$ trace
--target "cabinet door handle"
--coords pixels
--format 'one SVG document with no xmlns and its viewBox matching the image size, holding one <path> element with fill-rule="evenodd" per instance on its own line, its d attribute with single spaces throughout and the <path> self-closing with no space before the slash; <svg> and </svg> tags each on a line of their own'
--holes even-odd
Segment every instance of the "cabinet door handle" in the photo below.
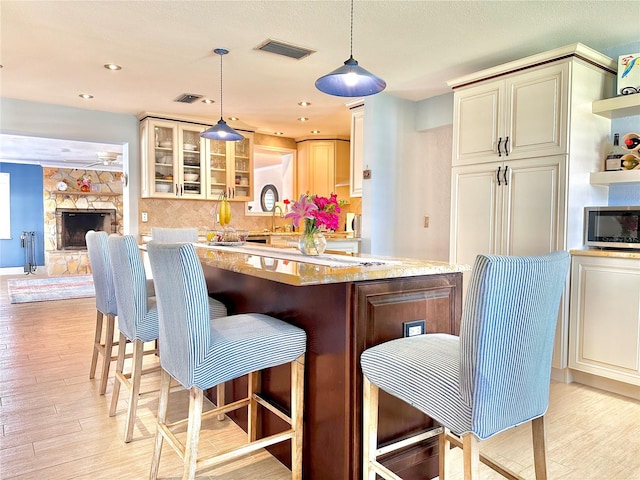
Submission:
<svg viewBox="0 0 640 480">
<path fill-rule="evenodd" d="M 498 152 L 498 156 L 501 157 L 502 155 L 501 150 L 500 146 L 501 148 L 502 137 L 499 137 L 498 142 L 497 148 Z"/>
<path fill-rule="evenodd" d="M 506 186 L 508 185 L 507 174 L 508 167 L 509 166 L 505 165 L 504 172 L 504 185 Z"/>
<path fill-rule="evenodd" d="M 508 150 L 509 150 L 508 144 L 509 140 L 509 136 L 508 135 L 505 139 L 504 148 L 505 152 L 505 156 L 508 156 L 509 154 Z M 505 174 L 506 172 L 506 167 L 505 169 Z"/>
<path fill-rule="evenodd" d="M 179 185 L 177 184 L 175 184 L 175 195 L 178 196 L 179 196 L 179 187 L 178 189 Z"/>
<path fill-rule="evenodd" d="M 497 170 L 496 179 L 497 177 L 497 183 L 499 187 L 501 184 L 500 179 L 500 175 L 501 167 L 499 166 Z"/>
</svg>

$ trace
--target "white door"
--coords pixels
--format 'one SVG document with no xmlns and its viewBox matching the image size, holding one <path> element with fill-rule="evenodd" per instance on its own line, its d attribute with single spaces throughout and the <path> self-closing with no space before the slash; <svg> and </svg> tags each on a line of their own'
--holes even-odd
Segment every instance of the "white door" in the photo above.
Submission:
<svg viewBox="0 0 640 480">
<path fill-rule="evenodd" d="M 451 223 L 450 262 L 473 265 L 476 255 L 480 253 L 497 253 L 496 248 L 499 243 L 497 236 L 500 229 L 501 190 L 498 186 L 498 168 L 502 169 L 502 165 L 499 161 L 492 163 L 459 167 L 454 167 L 452 171 L 452 198 Z"/>
<path fill-rule="evenodd" d="M 467 165 L 482 162 L 494 162 L 500 160 L 497 151 L 497 143 L 502 134 L 504 126 L 503 105 L 505 80 L 497 80 L 456 92 L 454 96 L 454 136 L 453 143 L 454 147 L 453 158 L 454 165 Z"/>
<path fill-rule="evenodd" d="M 505 142 L 507 138 L 508 157 L 504 160 L 562 154 L 566 153 L 566 143 L 568 64 L 563 63 L 558 65 L 552 65 L 508 77 L 506 83 L 507 101 Z"/>
<path fill-rule="evenodd" d="M 563 174 L 564 156 L 551 157 L 505 162 L 506 176 L 502 175 L 502 185 L 503 199 L 501 243 L 498 253 L 510 255 L 533 255 L 544 254 L 564 247 L 559 230 L 559 212 L 563 206 L 561 202 L 563 189 Z"/>
</svg>

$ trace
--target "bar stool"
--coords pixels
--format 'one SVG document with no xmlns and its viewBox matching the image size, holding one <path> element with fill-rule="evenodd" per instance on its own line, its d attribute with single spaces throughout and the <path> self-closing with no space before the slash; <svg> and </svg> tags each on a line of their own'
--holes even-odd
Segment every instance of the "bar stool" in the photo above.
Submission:
<svg viewBox="0 0 640 480">
<path fill-rule="evenodd" d="M 487 255 L 478 255 L 468 288 L 462 320 L 460 337 L 443 334 L 430 334 L 393 340 L 367 349 L 360 355 L 363 374 L 363 480 L 375 480 L 376 474 L 388 480 L 401 479 L 376 460 L 381 452 L 388 453 L 438 434 L 440 462 L 439 479 L 444 480 L 447 474 L 446 456 L 451 444 L 463 448 L 465 480 L 478 478 L 479 460 L 508 478 L 517 478 L 505 468 L 479 454 L 478 442 L 524 422 L 532 421 L 535 472 L 537 480 L 547 479 L 544 415 L 548 407 L 552 352 L 560 301 L 569 267 L 570 258 L 567 252 L 555 252 L 547 255 L 522 257 Z M 430 432 L 422 432 L 381 449 L 377 445 L 378 403 L 379 388 L 417 408 L 441 425 Z"/>
<path fill-rule="evenodd" d="M 157 478 L 162 445 L 165 438 L 183 460 L 183 479 L 193 479 L 198 468 L 211 467 L 276 443 L 291 440 L 292 479 L 302 479 L 302 456 L 304 359 L 306 348 L 306 334 L 303 330 L 275 318 L 260 314 L 240 314 L 217 319 L 214 323 L 209 320 L 206 283 L 200 262 L 192 244 L 166 244 L 152 243 L 147 246 L 156 288 L 159 312 L 162 378 L 155 445 L 151 468 L 150 479 Z M 248 444 L 205 458 L 198 458 L 198 445 L 201 420 L 211 416 L 232 411 L 244 407 L 248 407 Z M 260 370 L 287 363 L 291 366 L 291 402 L 290 413 L 285 412 L 259 395 Z M 247 374 L 249 375 L 247 398 L 202 413 L 204 390 Z M 189 418 L 171 423 L 166 420 L 171 377 L 190 390 Z M 291 426 L 284 432 L 257 439 L 258 404 L 265 407 Z M 186 443 L 182 443 L 173 432 L 173 428 L 187 421 Z"/>
<path fill-rule="evenodd" d="M 112 352 L 114 346 L 118 346 L 119 342 L 114 342 L 115 320 L 117 313 L 117 307 L 107 241 L 108 234 L 101 231 L 97 232 L 92 230 L 87 232 L 85 237 L 95 290 L 96 308 L 97 315 L 96 320 L 93 351 L 92 356 L 89 377 L 91 379 L 95 378 L 98 356 L 102 355 L 103 359 L 99 390 L 100 395 L 105 394 L 111 361 L 116 359 Z M 103 322 L 106 315 L 106 321 L 104 337 L 102 342 Z"/>
<path fill-rule="evenodd" d="M 144 350 L 144 343 L 157 341 L 158 337 L 158 315 L 155 297 L 147 298 L 146 278 L 142 258 L 135 238 L 130 235 L 121 236 L 113 234 L 108 237 L 108 247 L 111 259 L 111 268 L 114 281 L 120 332 L 114 387 L 111 400 L 109 415 L 115 416 L 121 384 L 128 388 L 129 398 L 124 441 L 129 442 L 132 438 L 142 374 L 158 370 L 159 366 L 142 371 L 143 355 L 157 353 L 157 349 Z M 131 372 L 124 374 L 125 349 L 123 347 L 128 339 L 133 345 L 133 360 Z M 211 315 L 215 317 L 226 317 L 227 311 L 225 305 L 213 299 L 209 299 Z"/>
<path fill-rule="evenodd" d="M 192 242 L 194 243 L 198 241 L 198 228 L 174 228 L 152 227 L 151 232 L 152 240 L 164 243 L 171 242 Z"/>
</svg>

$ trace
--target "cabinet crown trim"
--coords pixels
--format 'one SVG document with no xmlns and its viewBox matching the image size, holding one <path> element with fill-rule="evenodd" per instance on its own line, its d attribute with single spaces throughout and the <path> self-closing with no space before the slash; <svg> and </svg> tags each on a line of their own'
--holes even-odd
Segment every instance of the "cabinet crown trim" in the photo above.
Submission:
<svg viewBox="0 0 640 480">
<path fill-rule="evenodd" d="M 486 69 L 448 81 L 447 85 L 454 89 L 460 88 L 471 84 L 505 75 L 526 69 L 549 63 L 555 61 L 575 57 L 615 75 L 617 72 L 617 62 L 607 56 L 580 43 L 576 43 L 570 45 L 527 57 Z"/>
</svg>

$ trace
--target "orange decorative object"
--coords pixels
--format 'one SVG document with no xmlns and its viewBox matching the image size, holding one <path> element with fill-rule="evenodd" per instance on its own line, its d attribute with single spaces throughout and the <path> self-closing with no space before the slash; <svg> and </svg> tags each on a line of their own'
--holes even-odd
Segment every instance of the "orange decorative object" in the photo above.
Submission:
<svg viewBox="0 0 640 480">
<path fill-rule="evenodd" d="M 80 186 L 80 190 L 83 192 L 90 192 L 90 186 L 84 184 Z"/>
</svg>

